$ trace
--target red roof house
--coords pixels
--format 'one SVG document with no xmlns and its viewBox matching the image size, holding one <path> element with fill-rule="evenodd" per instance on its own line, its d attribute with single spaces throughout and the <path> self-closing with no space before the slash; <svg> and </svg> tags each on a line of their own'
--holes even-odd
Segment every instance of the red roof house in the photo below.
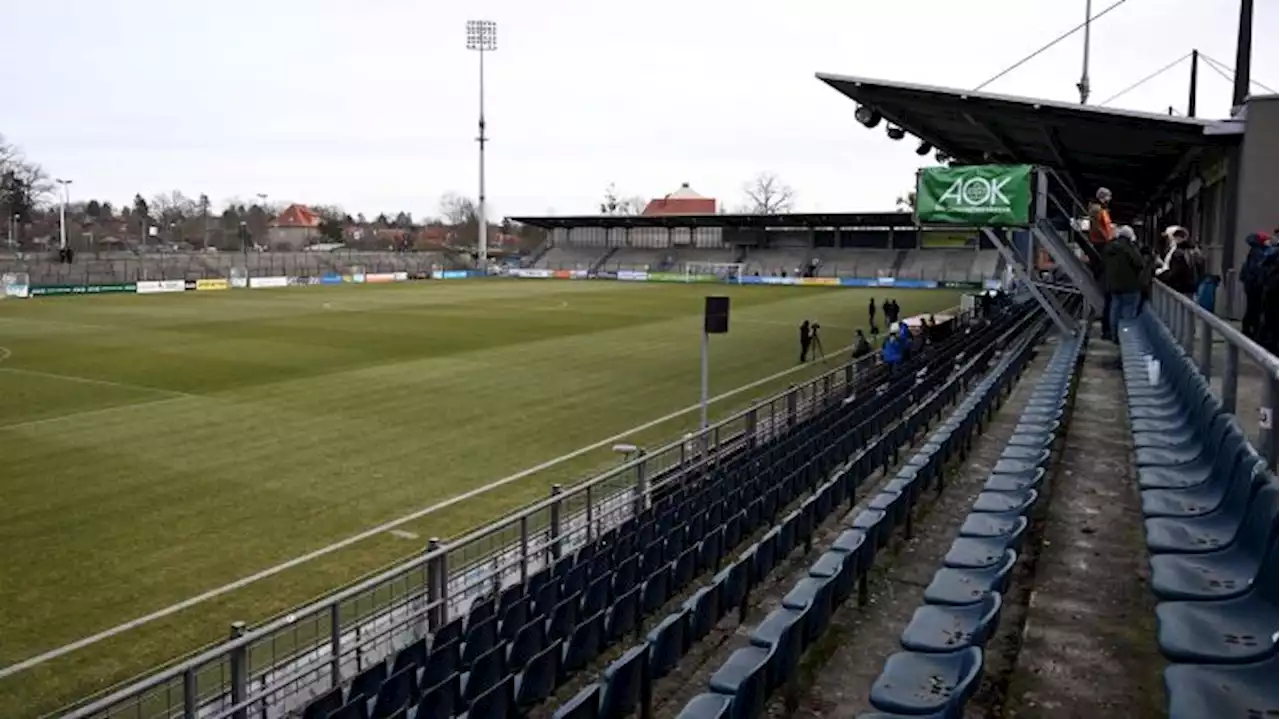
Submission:
<svg viewBox="0 0 1280 719">
<path fill-rule="evenodd" d="M 659 215 L 716 214 L 716 200 L 712 198 L 707 198 L 692 190 L 687 182 L 682 184 L 680 188 L 664 197 L 651 199 L 643 210 L 642 215 L 650 216 Z"/>
</svg>

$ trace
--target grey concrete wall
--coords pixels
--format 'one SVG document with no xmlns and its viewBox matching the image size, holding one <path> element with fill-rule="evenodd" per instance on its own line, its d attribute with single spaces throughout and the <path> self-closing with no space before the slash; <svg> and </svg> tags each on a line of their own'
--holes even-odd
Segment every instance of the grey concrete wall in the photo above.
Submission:
<svg viewBox="0 0 1280 719">
<path fill-rule="evenodd" d="M 1277 159 L 1280 155 L 1280 140 L 1278 136 L 1278 118 L 1277 95 L 1250 98 L 1247 105 L 1247 124 L 1240 155 L 1238 200 L 1236 208 L 1236 237 L 1230 239 L 1235 243 L 1234 263 L 1237 268 L 1241 266 L 1248 251 L 1244 238 L 1248 233 L 1263 229 L 1269 231 L 1278 224 L 1276 199 L 1280 194 L 1280 179 Z"/>
</svg>

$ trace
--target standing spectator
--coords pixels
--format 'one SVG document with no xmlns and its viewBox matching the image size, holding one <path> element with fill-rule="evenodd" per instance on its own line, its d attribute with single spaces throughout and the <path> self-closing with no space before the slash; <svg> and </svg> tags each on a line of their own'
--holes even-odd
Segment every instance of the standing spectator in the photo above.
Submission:
<svg viewBox="0 0 1280 719">
<path fill-rule="evenodd" d="M 1154 277 L 1156 262 L 1153 251 L 1148 243 L 1142 243 L 1139 248 L 1139 252 L 1143 260 L 1143 269 L 1141 275 L 1141 281 L 1142 287 L 1139 304 L 1136 314 L 1140 315 L 1145 305 L 1150 302 L 1151 297 L 1152 283 Z"/>
<path fill-rule="evenodd" d="M 857 329 L 853 347 L 853 357 L 860 358 L 871 353 L 871 347 L 862 330 Z"/>
<path fill-rule="evenodd" d="M 1277 334 L 1280 329 L 1280 317 L 1278 311 L 1277 262 L 1278 255 L 1274 247 L 1264 257 L 1262 265 L 1262 321 L 1258 343 L 1273 354 L 1277 354 Z"/>
<path fill-rule="evenodd" d="M 1270 253 L 1274 255 L 1276 250 L 1271 238 L 1264 232 L 1250 233 L 1246 238 L 1249 248 L 1249 252 L 1239 277 L 1244 289 L 1246 307 L 1242 323 L 1242 331 L 1249 338 L 1257 342 L 1261 331 L 1263 295 L 1264 286 L 1266 278 L 1263 269 L 1266 256 Z"/>
<path fill-rule="evenodd" d="M 900 364 L 903 360 L 902 349 L 897 335 L 890 330 L 881 350 L 883 361 L 891 367 L 891 373 L 896 374 Z"/>
<path fill-rule="evenodd" d="M 1115 237 L 1115 229 L 1110 215 L 1109 204 L 1112 198 L 1112 192 L 1107 188 L 1101 187 L 1096 191 L 1094 201 L 1090 202 L 1088 209 L 1089 215 L 1089 242 L 1101 256 L 1105 246 Z M 1110 323 L 1111 312 L 1110 307 L 1111 294 L 1103 287 L 1104 297 L 1104 305 L 1101 318 L 1103 339 L 1113 339 Z M 1104 284 L 1105 261 L 1100 264 L 1094 263 L 1090 254 L 1090 269 L 1095 278 L 1100 284 Z"/>
<path fill-rule="evenodd" d="M 807 361 L 812 341 L 812 333 L 809 320 L 805 319 L 799 327 L 799 337 L 801 349 L 800 361 L 801 365 Z"/>
<path fill-rule="evenodd" d="M 1158 271 L 1158 277 L 1173 290 L 1192 299 L 1204 273 L 1204 263 L 1203 258 L 1185 228 L 1176 225 L 1166 228 L 1164 235 L 1171 247 L 1163 263 L 1164 267 Z"/>
<path fill-rule="evenodd" d="M 1134 232 L 1129 226 L 1122 226 L 1115 232 L 1115 238 L 1105 245 L 1102 253 L 1106 290 L 1110 299 L 1110 310 L 1109 325 L 1112 330 L 1111 337 L 1112 341 L 1118 341 L 1119 320 L 1135 318 L 1141 300 L 1142 282 L 1141 277 L 1144 264 L 1140 254 L 1134 245 Z"/>
<path fill-rule="evenodd" d="M 895 321 L 893 317 L 893 307 L 890 299 L 886 298 L 881 307 L 886 324 L 887 325 L 892 325 Z"/>
<path fill-rule="evenodd" d="M 877 307 L 874 298 L 870 298 L 868 307 L 869 317 L 869 324 L 873 329 L 876 325 L 876 311 Z"/>
</svg>

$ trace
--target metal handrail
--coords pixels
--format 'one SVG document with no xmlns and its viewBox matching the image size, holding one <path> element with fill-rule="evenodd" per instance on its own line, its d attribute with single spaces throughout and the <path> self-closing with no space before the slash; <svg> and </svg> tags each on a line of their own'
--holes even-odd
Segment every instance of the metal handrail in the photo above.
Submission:
<svg viewBox="0 0 1280 719">
<path fill-rule="evenodd" d="M 1242 353 L 1270 376 L 1260 406 L 1254 445 L 1273 470 L 1277 467 L 1277 419 L 1280 390 L 1280 362 L 1277 357 L 1247 337 L 1235 327 L 1160 281 L 1152 283 L 1152 308 L 1187 353 L 1194 358 L 1205 380 L 1212 380 L 1214 376 L 1213 351 L 1214 335 L 1222 337 L 1226 345 L 1225 365 L 1221 374 L 1221 401 L 1226 411 L 1236 415 L 1238 395 L 1239 361 Z"/>
</svg>

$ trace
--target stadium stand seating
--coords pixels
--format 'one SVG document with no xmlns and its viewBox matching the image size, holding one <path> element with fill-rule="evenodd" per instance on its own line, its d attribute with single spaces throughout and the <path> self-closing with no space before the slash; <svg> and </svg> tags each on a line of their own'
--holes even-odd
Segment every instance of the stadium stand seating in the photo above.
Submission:
<svg viewBox="0 0 1280 719">
<path fill-rule="evenodd" d="M 549 248 L 535 266 L 539 268 L 556 270 L 560 269 L 567 270 L 578 269 L 585 270 L 590 268 L 610 250 L 605 247 L 584 247 L 562 246 L 557 245 Z"/>
<path fill-rule="evenodd" d="M 1156 597 L 1157 640 L 1161 653 L 1171 662 L 1163 675 L 1172 719 L 1214 716 L 1264 717 L 1278 714 L 1277 617 L 1277 480 L 1247 440 L 1233 417 L 1225 413 L 1190 357 L 1148 307 L 1138 319 L 1122 323 L 1120 335 L 1124 376 L 1151 573 L 1151 588 Z"/>
<path fill-rule="evenodd" d="M 393 657 L 372 657 L 348 685 L 315 697 L 305 710 L 308 717 L 339 707 L 330 717 L 387 717 L 503 716 L 537 706 L 574 674 L 592 664 L 606 648 L 633 639 L 640 641 L 603 669 L 601 676 L 556 710 L 556 717 L 623 717 L 650 700 L 649 683 L 671 671 L 684 652 L 728 612 L 743 605 L 752 588 L 791 550 L 811 544 L 815 525 L 851 497 L 858 484 L 878 468 L 896 462 L 898 450 L 959 396 L 1012 336 L 1046 326 L 1042 316 L 1028 306 L 1018 306 L 988 323 L 959 330 L 895 373 L 880 364 L 860 375 L 848 399 L 796 424 L 775 440 L 755 443 L 720 466 L 655 491 L 651 506 L 516 585 L 472 602 L 467 616 L 439 625 L 431 637 L 402 647 Z M 789 642 L 784 653 L 766 650 L 769 657 L 794 658 L 804 637 L 815 637 L 830 603 L 851 593 L 853 564 L 840 556 L 815 570 L 825 573 L 788 600 L 805 619 L 802 629 L 772 623 L 759 629 L 759 642 Z M 711 579 L 687 597 L 679 597 L 700 575 Z M 763 530 L 765 534 L 735 557 L 739 544 Z M 770 677 L 787 666 L 773 658 Z M 946 441 L 938 447 L 958 451 L 958 445 Z M 850 557 L 863 550 L 846 542 Z"/>
</svg>

